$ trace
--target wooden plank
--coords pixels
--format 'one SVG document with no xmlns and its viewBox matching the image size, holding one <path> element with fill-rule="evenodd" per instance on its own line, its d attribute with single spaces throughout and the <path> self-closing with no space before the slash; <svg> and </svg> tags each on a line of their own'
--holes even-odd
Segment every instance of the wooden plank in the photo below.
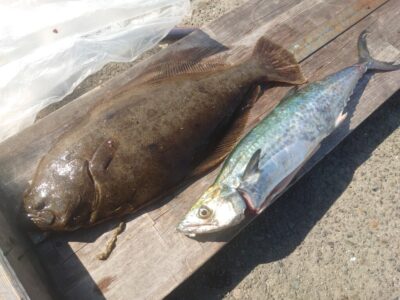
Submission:
<svg viewBox="0 0 400 300">
<path fill-rule="evenodd" d="M 0 295 L 0 299 L 44 299 L 42 300 L 51 299 L 51 292 L 46 283 L 44 272 L 40 266 L 37 257 L 33 256 L 33 251 L 28 242 L 15 228 L 15 224 L 6 219 L 0 210 Z"/>
<path fill-rule="evenodd" d="M 175 225 L 215 176 L 214 172 L 192 185 L 161 208 L 142 213 L 129 222 L 126 231 L 119 237 L 117 249 L 106 263 L 96 260 L 95 255 L 108 235 L 102 234 L 114 226 L 112 222 L 90 229 L 55 237 L 42 244 L 38 248 L 59 290 L 68 298 L 100 298 L 104 296 L 111 299 L 160 298 L 165 295 L 202 264 L 237 232 L 232 232 L 222 241 L 211 241 L 200 243 L 175 232 Z M 166 58 L 177 49 L 212 44 L 210 37 L 225 45 L 239 45 L 253 43 L 256 38 L 267 30 L 272 39 L 279 42 L 295 52 L 298 59 L 302 60 L 385 2 L 381 1 L 292 1 L 288 0 L 274 3 L 259 1 L 252 1 L 203 29 L 209 36 L 199 32 L 195 33 L 133 68 L 126 74 L 108 83 L 66 106 L 20 134 L 0 145 L 0 192 L 8 201 L 6 207 L 15 212 L 18 205 L 18 201 L 39 159 L 63 131 L 78 118 L 84 116 L 96 102 L 134 84 L 134 79 L 141 70 L 155 61 Z M 381 39 L 373 40 L 370 45 L 374 54 L 390 59 L 398 57 L 400 46 L 396 37 L 399 28 L 397 23 L 399 0 L 392 0 L 318 52 L 303 64 L 306 73 L 312 80 L 337 70 L 356 61 L 355 43 L 358 33 L 367 26 L 375 22 L 376 30 L 384 34 L 390 43 L 383 43 Z M 399 71 L 388 74 L 378 74 L 373 76 L 353 114 L 350 123 L 343 125 L 317 155 L 316 160 L 325 154 L 395 91 L 399 88 Z M 270 89 L 257 103 L 251 113 L 254 123 L 271 109 L 284 92 L 285 88 Z"/>
<path fill-rule="evenodd" d="M 21 283 L 18 279 L 14 271 L 5 257 L 1 251 L 0 253 L 0 299 L 7 299 L 14 300 L 28 298 L 28 296 L 24 288 Z"/>
</svg>

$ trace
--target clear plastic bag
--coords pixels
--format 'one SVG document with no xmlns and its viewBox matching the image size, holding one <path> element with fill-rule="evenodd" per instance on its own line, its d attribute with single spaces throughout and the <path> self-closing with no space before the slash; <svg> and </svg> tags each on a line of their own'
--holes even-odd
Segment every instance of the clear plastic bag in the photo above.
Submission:
<svg viewBox="0 0 400 300">
<path fill-rule="evenodd" d="M 190 0 L 37 0 L 3 0 L 0 4 L 0 142 L 33 123 L 37 112 L 47 105 L 58 101 L 71 92 L 84 78 L 100 69 L 107 63 L 112 61 L 119 62 L 130 61 L 159 42 L 180 20 L 190 12 Z"/>
</svg>

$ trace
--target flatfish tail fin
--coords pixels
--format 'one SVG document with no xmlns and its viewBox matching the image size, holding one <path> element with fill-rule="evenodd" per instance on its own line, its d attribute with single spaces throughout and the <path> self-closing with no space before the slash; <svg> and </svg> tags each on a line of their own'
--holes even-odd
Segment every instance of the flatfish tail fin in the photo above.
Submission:
<svg viewBox="0 0 400 300">
<path fill-rule="evenodd" d="M 372 58 L 368 50 L 366 38 L 369 32 L 365 30 L 361 32 L 361 33 L 358 40 L 358 44 L 359 62 L 366 65 L 367 69 L 379 71 L 392 71 L 400 69 L 400 64 L 395 65 L 393 62 L 385 62 L 376 60 Z"/>
<path fill-rule="evenodd" d="M 252 58 L 256 65 L 262 69 L 265 73 L 264 75 L 268 81 L 273 81 L 284 82 L 294 84 L 302 84 L 306 82 L 306 80 L 297 61 L 292 53 L 281 46 L 273 42 L 263 35 L 257 42 L 254 48 Z"/>
</svg>

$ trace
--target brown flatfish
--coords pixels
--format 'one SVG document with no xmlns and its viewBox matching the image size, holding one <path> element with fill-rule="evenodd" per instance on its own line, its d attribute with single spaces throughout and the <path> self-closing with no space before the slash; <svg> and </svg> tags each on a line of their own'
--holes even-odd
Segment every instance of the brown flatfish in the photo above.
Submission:
<svg viewBox="0 0 400 300">
<path fill-rule="evenodd" d="M 297 84 L 305 82 L 300 69 L 291 53 L 262 36 L 253 48 L 248 50 L 235 64 L 216 62 L 170 62 L 157 66 L 134 87 L 97 106 L 81 121 L 68 130 L 55 144 L 39 163 L 31 183 L 24 196 L 24 212 L 37 227 L 44 230 L 71 230 L 92 225 L 115 216 L 120 216 L 140 209 L 177 187 L 183 180 L 199 174 L 214 166 L 226 156 L 235 140 L 234 127 L 241 122 L 236 120 L 229 133 L 224 136 L 223 143 L 218 144 L 218 140 L 231 124 L 234 117 L 241 108 L 248 103 L 253 87 L 258 83 L 266 81 L 277 81 Z"/>
</svg>

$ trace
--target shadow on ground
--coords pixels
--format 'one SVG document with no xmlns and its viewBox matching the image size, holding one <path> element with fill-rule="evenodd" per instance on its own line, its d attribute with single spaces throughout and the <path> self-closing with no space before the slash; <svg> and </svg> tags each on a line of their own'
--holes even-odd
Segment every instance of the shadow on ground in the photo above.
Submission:
<svg viewBox="0 0 400 300">
<path fill-rule="evenodd" d="M 374 113 L 337 147 L 277 201 L 252 223 L 240 233 L 237 237 L 169 295 L 167 299 L 217 299 L 221 298 L 247 276 L 257 265 L 278 261 L 291 254 L 301 243 L 314 226 L 327 212 L 336 200 L 346 189 L 352 180 L 354 172 L 389 135 L 400 126 L 400 92 L 398 92 L 379 109 Z"/>
</svg>

